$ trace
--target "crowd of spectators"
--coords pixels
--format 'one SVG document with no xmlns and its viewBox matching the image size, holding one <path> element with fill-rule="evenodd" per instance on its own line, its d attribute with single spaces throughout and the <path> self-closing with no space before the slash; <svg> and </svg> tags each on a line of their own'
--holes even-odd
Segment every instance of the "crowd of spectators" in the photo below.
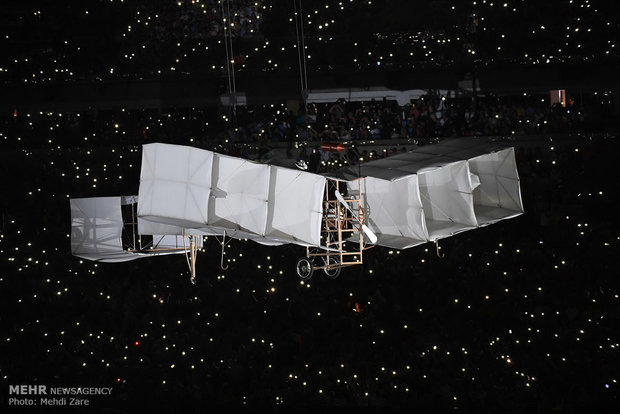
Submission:
<svg viewBox="0 0 620 414">
<path fill-rule="evenodd" d="M 54 5 L 24 3 L 11 6 L 10 11 L 0 18 L 0 46 L 4 56 L 0 63 L 0 82 L 37 83 L 53 81 L 98 81 L 122 78 L 151 78 L 178 73 L 202 75 L 206 72 L 219 73 L 226 64 L 226 43 L 247 40 L 246 49 L 260 38 L 261 19 L 264 7 L 261 0 L 190 1 L 186 0 L 165 0 L 148 2 L 128 1 L 97 1 L 75 8 L 59 8 Z M 239 63 L 243 61 L 244 54 L 239 50 L 231 56 Z"/>
<path fill-rule="evenodd" d="M 172 41 L 176 43 L 188 39 L 202 39 L 223 37 L 225 28 L 230 31 L 231 37 L 244 37 L 258 34 L 260 30 L 262 2 L 254 0 L 235 0 L 222 2 L 213 0 L 198 2 L 199 8 L 193 2 L 181 1 L 143 4 L 138 7 L 140 15 L 147 16 L 158 15 L 158 19 L 154 21 L 148 31 L 153 31 L 155 39 L 162 43 Z M 146 37 L 151 37 L 147 33 Z"/>
<path fill-rule="evenodd" d="M 465 73 L 474 69 L 490 67 L 617 63 L 618 54 L 614 46 L 618 25 L 608 20 L 614 15 L 608 3 L 599 1 L 579 7 L 578 2 L 558 0 L 533 5 L 481 2 L 469 8 L 454 0 L 428 2 L 406 1 L 389 2 L 343 1 L 305 1 L 303 6 L 266 0 L 161 0 L 150 2 L 131 0 L 99 0 L 73 8 L 63 8 L 38 2 L 12 2 L 0 18 L 0 82 L 36 82 L 167 77 L 226 73 L 227 60 L 235 60 L 237 71 L 297 72 L 299 68 L 298 46 L 303 39 L 307 72 L 321 71 L 356 72 L 404 70 L 419 68 L 447 68 Z M 563 10 L 560 14 L 549 10 Z"/>
<path fill-rule="evenodd" d="M 412 138 L 417 139 L 440 137 L 538 134 L 552 132 L 578 132 L 586 122 L 584 109 L 572 106 L 550 105 L 547 98 L 513 96 L 478 98 L 474 105 L 470 96 L 455 98 L 426 95 L 414 100 L 409 104 L 403 106 L 386 99 L 361 102 L 347 102 L 344 98 L 334 102 L 308 105 L 308 112 L 297 115 L 288 113 L 267 114 L 263 111 L 253 111 L 250 115 L 245 108 L 240 108 L 239 123 L 246 128 L 240 128 L 241 141 L 247 140 L 249 136 L 255 139 L 257 131 L 261 131 L 269 141 L 286 141 L 292 137 L 302 141 L 361 141 Z"/>
<path fill-rule="evenodd" d="M 359 160 L 348 152 L 327 152 L 320 149 L 322 143 L 341 143 L 351 146 L 393 141 L 407 142 L 411 145 L 422 144 L 441 138 L 476 136 L 513 136 L 606 131 L 604 124 L 600 123 L 601 111 L 571 102 L 566 106 L 548 104 L 548 97 L 532 95 L 479 97 L 473 104 L 470 96 L 452 97 L 425 95 L 402 107 L 392 100 L 381 99 L 362 102 L 339 100 L 329 103 L 309 103 L 306 110 L 293 111 L 284 104 L 247 105 L 237 106 L 232 114 L 229 107 L 223 108 L 205 107 L 158 109 L 124 109 L 76 112 L 23 112 L 17 109 L 2 120 L 3 129 L 0 133 L 0 148 L 78 148 L 84 145 L 101 146 L 115 145 L 136 146 L 151 142 L 164 142 L 197 146 L 260 161 L 267 161 L 275 148 L 286 148 L 288 157 L 313 159 L 312 171 L 324 172 Z M 385 154 L 362 154 L 365 160 L 392 153 L 386 150 Z"/>
</svg>

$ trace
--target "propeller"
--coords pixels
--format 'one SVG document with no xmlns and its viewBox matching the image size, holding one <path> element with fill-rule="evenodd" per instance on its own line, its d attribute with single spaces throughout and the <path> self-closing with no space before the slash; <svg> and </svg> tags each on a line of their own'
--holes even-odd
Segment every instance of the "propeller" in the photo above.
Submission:
<svg viewBox="0 0 620 414">
<path fill-rule="evenodd" d="M 377 242 L 377 236 L 372 231 L 369 227 L 362 223 L 356 214 L 351 208 L 347 202 L 341 194 L 337 191 L 335 191 L 335 195 L 337 199 L 352 215 L 358 222 L 361 226 L 364 233 L 368 238 L 373 245 Z"/>
</svg>

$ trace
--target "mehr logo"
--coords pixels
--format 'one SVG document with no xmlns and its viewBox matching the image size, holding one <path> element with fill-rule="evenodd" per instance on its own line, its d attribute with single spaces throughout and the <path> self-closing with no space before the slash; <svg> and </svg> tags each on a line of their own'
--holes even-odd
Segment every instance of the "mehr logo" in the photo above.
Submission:
<svg viewBox="0 0 620 414">
<path fill-rule="evenodd" d="M 15 394 L 20 395 L 47 395 L 47 385 L 9 385 L 9 394 L 11 395 Z"/>
</svg>

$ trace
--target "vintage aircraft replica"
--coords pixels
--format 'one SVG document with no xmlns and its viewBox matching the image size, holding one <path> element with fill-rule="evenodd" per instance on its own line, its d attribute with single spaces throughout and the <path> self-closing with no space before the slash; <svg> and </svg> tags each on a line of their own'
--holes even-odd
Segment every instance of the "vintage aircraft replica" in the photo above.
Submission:
<svg viewBox="0 0 620 414">
<path fill-rule="evenodd" d="M 299 277 L 307 281 L 316 270 L 323 270 L 329 279 L 338 277 L 342 268 L 362 264 L 364 251 L 375 246 L 406 249 L 517 216 L 523 213 L 519 179 L 513 148 L 485 139 L 474 138 L 447 140 L 393 156 L 344 169 L 330 176 L 280 166 L 264 164 L 188 146 L 157 143 L 143 145 L 139 195 L 71 199 L 72 230 L 71 235 L 72 254 L 81 258 L 104 262 L 119 262 L 160 255 L 185 254 L 192 282 L 196 283 L 196 258 L 205 236 L 221 237 L 222 265 L 226 238 L 251 240 L 265 245 L 275 246 L 290 243 L 305 247 L 305 255 L 297 261 L 296 270 Z"/>
</svg>

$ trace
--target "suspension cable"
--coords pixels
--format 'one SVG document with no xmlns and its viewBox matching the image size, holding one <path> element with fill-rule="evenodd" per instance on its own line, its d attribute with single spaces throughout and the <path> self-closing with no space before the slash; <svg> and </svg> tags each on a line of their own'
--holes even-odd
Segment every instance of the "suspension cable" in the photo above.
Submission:
<svg viewBox="0 0 620 414">
<path fill-rule="evenodd" d="M 232 28 L 232 23 L 230 11 L 230 0 L 227 0 L 227 18 L 229 30 L 228 31 L 228 36 L 230 55 L 230 59 L 229 63 L 230 67 L 231 86 L 231 101 L 230 103 L 232 107 L 233 116 L 236 116 L 236 83 L 235 70 L 234 63 L 235 65 L 233 49 Z"/>
<path fill-rule="evenodd" d="M 308 87 L 306 63 L 305 43 L 304 34 L 303 23 L 302 0 L 299 0 L 299 11 L 297 5 L 297 0 L 294 0 L 295 23 L 296 29 L 296 35 L 298 54 L 298 58 L 300 74 L 301 95 L 303 100 L 304 110 L 307 114 L 307 93 Z"/>
<path fill-rule="evenodd" d="M 227 82 L 227 89 L 229 101 L 228 102 L 232 109 L 234 114 L 235 110 L 233 102 L 234 102 L 233 95 L 235 93 L 236 85 L 234 85 L 234 67 L 231 62 L 233 61 L 232 40 L 230 17 L 230 5 L 228 0 L 226 2 L 227 8 L 224 7 L 224 0 L 221 0 L 221 10 L 224 29 L 224 41 L 226 56 Z"/>
</svg>

